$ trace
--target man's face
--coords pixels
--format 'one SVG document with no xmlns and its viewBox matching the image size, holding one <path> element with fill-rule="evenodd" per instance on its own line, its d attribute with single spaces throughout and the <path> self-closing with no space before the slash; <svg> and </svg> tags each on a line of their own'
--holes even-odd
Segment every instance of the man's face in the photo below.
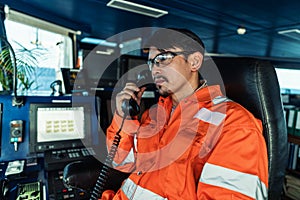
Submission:
<svg viewBox="0 0 300 200">
<path fill-rule="evenodd" d="M 170 58 L 164 57 L 168 59 L 167 65 L 161 64 L 152 64 L 151 71 L 154 82 L 159 91 L 162 96 L 169 96 L 167 95 L 183 92 L 185 92 L 180 90 L 185 90 L 186 86 L 188 83 L 191 77 L 190 63 L 189 63 L 184 55 L 179 53 L 184 51 L 179 48 L 166 49 L 163 51 L 159 50 L 156 48 L 150 48 L 149 55 L 149 59 L 154 59 L 158 55 L 164 56 L 163 52 L 170 52 L 177 53 L 177 55 Z"/>
</svg>

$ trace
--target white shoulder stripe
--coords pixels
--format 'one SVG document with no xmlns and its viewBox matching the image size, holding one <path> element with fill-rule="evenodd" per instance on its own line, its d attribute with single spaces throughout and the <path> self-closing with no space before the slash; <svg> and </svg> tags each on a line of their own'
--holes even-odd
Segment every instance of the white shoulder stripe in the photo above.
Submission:
<svg viewBox="0 0 300 200">
<path fill-rule="evenodd" d="M 216 165 L 211 164 L 207 162 L 204 166 L 200 179 L 200 182 L 207 184 L 216 186 L 235 191 L 250 197 L 254 199 L 266 200 L 268 195 L 268 190 L 265 184 L 260 180 L 258 176 L 241 172 Z"/>
<path fill-rule="evenodd" d="M 201 108 L 194 116 L 194 118 L 197 118 L 203 121 L 213 124 L 217 126 L 221 124 L 221 122 L 225 119 L 226 115 L 226 114 L 218 112 L 214 112 L 209 110 L 205 108 Z"/>
<path fill-rule="evenodd" d="M 220 104 L 221 103 L 233 101 L 229 99 L 226 97 L 222 96 L 218 96 L 216 97 L 212 100 L 212 101 L 214 105 Z"/>
</svg>

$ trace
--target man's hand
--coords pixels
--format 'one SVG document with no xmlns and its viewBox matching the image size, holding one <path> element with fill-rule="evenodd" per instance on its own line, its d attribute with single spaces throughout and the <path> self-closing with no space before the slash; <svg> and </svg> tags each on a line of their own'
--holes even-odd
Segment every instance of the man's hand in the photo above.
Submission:
<svg viewBox="0 0 300 200">
<path fill-rule="evenodd" d="M 146 88 L 146 87 L 139 88 L 135 83 L 129 82 L 131 83 L 126 83 L 126 84 L 123 90 L 116 95 L 116 110 L 119 116 L 120 115 L 122 117 L 124 116 L 124 112 L 122 110 L 122 102 L 125 100 L 129 100 L 130 98 L 134 99 L 137 103 L 139 106 L 140 104 L 142 95 Z"/>
</svg>

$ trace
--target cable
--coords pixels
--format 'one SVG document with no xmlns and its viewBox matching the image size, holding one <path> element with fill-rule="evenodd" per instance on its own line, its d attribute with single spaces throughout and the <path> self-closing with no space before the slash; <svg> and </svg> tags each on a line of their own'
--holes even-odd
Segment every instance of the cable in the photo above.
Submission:
<svg viewBox="0 0 300 200">
<path fill-rule="evenodd" d="M 122 121 L 121 125 L 114 138 L 113 143 L 109 151 L 101 170 L 96 182 L 96 183 L 91 194 L 90 200 L 97 200 L 101 197 L 103 192 L 104 192 L 105 186 L 107 182 L 109 177 L 110 169 L 108 166 L 111 166 L 112 163 L 117 151 L 121 138 L 121 137 L 120 133 L 124 124 L 125 119 L 127 115 L 124 115 Z"/>
</svg>

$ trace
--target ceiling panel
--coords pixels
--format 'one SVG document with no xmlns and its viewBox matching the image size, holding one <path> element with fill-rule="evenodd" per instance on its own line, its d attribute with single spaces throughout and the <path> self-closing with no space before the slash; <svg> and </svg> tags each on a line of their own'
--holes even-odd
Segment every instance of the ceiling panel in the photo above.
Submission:
<svg viewBox="0 0 300 200">
<path fill-rule="evenodd" d="M 107 7 L 108 0 L 53 0 L 49 1 L 39 0 L 0 0 L 1 3 L 8 4 L 10 7 L 29 14 L 40 16 L 53 22 L 68 26 L 85 30 L 85 35 L 90 35 L 94 37 L 105 39 L 121 32 L 136 28 L 145 27 L 182 27 L 190 29 L 198 34 L 204 41 L 207 47 L 207 51 L 211 53 L 221 53 L 237 55 L 244 55 L 268 57 L 278 57 L 300 59 L 300 40 L 294 40 L 277 34 L 277 31 L 289 28 L 300 28 L 300 0 L 294 0 L 283 1 L 273 0 L 249 0 L 239 1 L 217 0 L 170 0 L 166 1 L 158 0 L 132 0 L 132 2 L 140 3 L 162 9 L 167 10 L 169 14 L 160 18 L 153 18 L 113 8 Z M 247 28 L 246 35 L 236 35 L 236 28 L 241 25 Z M 125 39 L 116 37 L 116 39 Z"/>
</svg>

